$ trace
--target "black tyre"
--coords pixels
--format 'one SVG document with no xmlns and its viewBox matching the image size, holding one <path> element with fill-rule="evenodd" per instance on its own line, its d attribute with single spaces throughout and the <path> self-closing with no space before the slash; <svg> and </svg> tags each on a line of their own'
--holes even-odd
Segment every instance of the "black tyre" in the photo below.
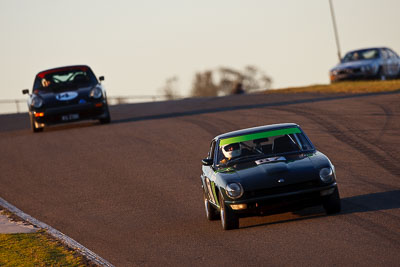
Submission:
<svg viewBox="0 0 400 267">
<path fill-rule="evenodd" d="M 323 206 L 327 214 L 332 214 L 339 213 L 341 210 L 341 202 L 339 192 L 337 187 L 334 192 L 330 195 L 325 197 L 323 201 Z"/>
<path fill-rule="evenodd" d="M 219 218 L 217 210 L 211 205 L 206 196 L 206 194 L 203 190 L 203 197 L 205 208 L 206 215 L 207 219 L 211 221 L 216 220 Z"/>
<path fill-rule="evenodd" d="M 34 133 L 42 132 L 44 128 L 42 127 L 36 127 L 36 125 L 34 120 L 31 116 L 30 118 L 31 124 L 31 128 Z"/>
<path fill-rule="evenodd" d="M 104 118 L 99 119 L 100 123 L 102 124 L 106 124 L 111 122 L 111 118 L 110 113 L 108 107 L 108 106 L 107 104 L 106 110 L 104 116 Z"/>
<path fill-rule="evenodd" d="M 235 229 L 239 228 L 239 219 L 237 215 L 233 212 L 231 208 L 225 205 L 223 199 L 221 192 L 219 195 L 220 209 L 220 214 L 222 226 L 224 230 L 228 230 Z"/>
</svg>

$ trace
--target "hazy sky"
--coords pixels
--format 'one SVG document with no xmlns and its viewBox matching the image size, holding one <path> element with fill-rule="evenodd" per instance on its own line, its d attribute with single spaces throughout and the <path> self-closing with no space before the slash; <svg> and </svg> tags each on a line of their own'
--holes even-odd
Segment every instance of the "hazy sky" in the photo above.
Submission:
<svg viewBox="0 0 400 267">
<path fill-rule="evenodd" d="M 328 70 L 337 63 L 336 48 L 328 0 L 203 0 L 199 1 L 181 0 L 112 1 L 98 0 L 72 0 L 66 1 L 46 0 L 0 0 L 0 99 L 24 99 L 20 89 L 32 87 L 34 76 L 41 70 L 65 65 L 84 64 L 91 66 L 97 76 L 104 75 L 106 79 L 104 83 L 109 96 L 130 95 L 154 95 L 159 93 L 167 78 L 177 75 L 179 79 L 179 93 L 188 96 L 195 72 L 225 66 L 240 69 L 249 64 L 257 66 L 273 78 L 273 88 L 278 88 L 329 82 Z M 337 20 L 342 52 L 353 49 L 374 46 L 388 46 L 400 54 L 399 0 L 333 0 Z"/>
</svg>

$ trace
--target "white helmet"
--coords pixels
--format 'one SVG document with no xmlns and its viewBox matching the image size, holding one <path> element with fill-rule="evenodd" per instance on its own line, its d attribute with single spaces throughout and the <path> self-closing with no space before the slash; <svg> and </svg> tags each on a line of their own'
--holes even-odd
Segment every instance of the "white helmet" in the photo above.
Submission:
<svg viewBox="0 0 400 267">
<path fill-rule="evenodd" d="M 222 151 L 225 157 L 229 159 L 232 158 L 237 157 L 241 155 L 241 148 L 239 143 L 232 143 L 234 144 L 229 144 L 222 146 Z"/>
</svg>

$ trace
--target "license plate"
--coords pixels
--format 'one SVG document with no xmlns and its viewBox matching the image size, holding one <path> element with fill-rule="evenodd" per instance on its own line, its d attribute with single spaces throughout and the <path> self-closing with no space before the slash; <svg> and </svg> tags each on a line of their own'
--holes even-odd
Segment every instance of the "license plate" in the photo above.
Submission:
<svg viewBox="0 0 400 267">
<path fill-rule="evenodd" d="M 64 115 L 60 118 L 64 121 L 66 121 L 79 119 L 79 114 L 69 114 L 68 115 Z"/>
</svg>

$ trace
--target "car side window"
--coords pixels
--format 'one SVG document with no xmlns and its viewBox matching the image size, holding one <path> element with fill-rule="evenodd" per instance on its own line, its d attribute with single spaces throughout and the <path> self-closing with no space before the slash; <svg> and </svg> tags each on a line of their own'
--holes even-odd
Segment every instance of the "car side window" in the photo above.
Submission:
<svg viewBox="0 0 400 267">
<path fill-rule="evenodd" d="M 394 59 L 398 57 L 392 50 L 388 49 L 387 50 L 387 51 L 389 55 L 390 58 Z"/>
<path fill-rule="evenodd" d="M 386 53 L 387 53 L 387 57 L 388 59 L 392 58 L 392 56 L 389 50 L 387 49 L 385 49 Z"/>
<path fill-rule="evenodd" d="M 382 48 L 381 53 L 383 59 L 388 59 L 389 57 L 387 52 L 384 48 L 383 50 Z"/>
</svg>

